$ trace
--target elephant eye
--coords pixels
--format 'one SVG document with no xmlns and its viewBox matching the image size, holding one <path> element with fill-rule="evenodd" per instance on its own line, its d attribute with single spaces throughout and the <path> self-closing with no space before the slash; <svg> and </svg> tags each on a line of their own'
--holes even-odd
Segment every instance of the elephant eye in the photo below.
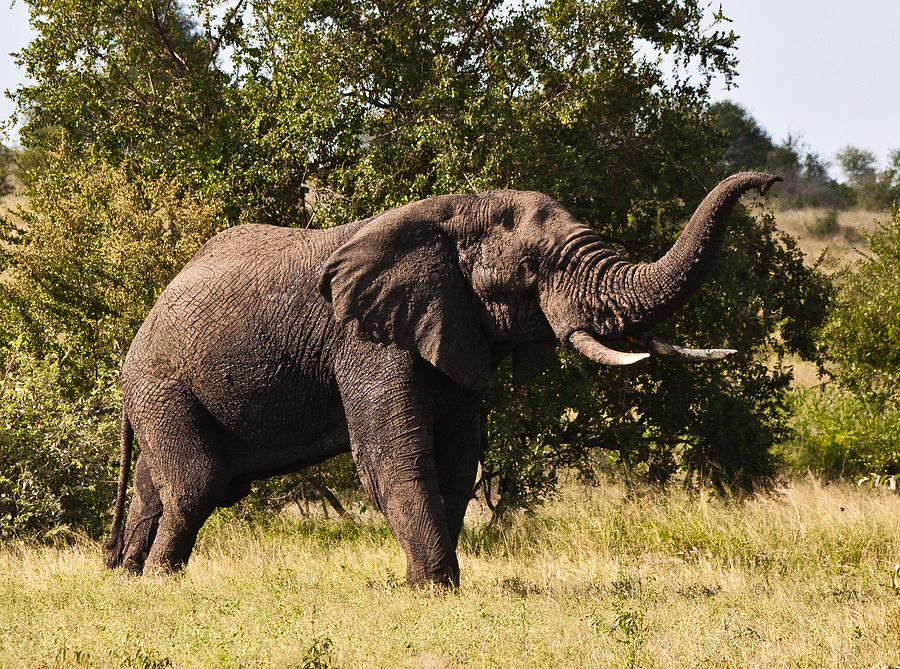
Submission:
<svg viewBox="0 0 900 669">
<path fill-rule="evenodd" d="M 533 274 L 537 269 L 538 261 L 532 252 L 526 252 L 519 261 L 519 269 Z"/>
</svg>

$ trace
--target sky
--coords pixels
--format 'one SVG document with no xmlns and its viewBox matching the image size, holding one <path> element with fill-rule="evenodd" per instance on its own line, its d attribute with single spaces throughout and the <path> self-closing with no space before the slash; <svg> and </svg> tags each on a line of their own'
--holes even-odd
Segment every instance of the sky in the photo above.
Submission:
<svg viewBox="0 0 900 669">
<path fill-rule="evenodd" d="M 0 123 L 5 123 L 13 112 L 14 106 L 11 100 L 6 96 L 4 92 L 15 90 L 25 80 L 24 73 L 15 64 L 14 59 L 9 53 L 18 50 L 27 44 L 33 36 L 28 24 L 28 15 L 27 10 L 23 2 L 19 0 L 10 6 L 11 0 L 0 0 Z M 10 144 L 10 138 L 0 130 L 0 138 L 5 144 Z"/>
<path fill-rule="evenodd" d="M 722 80 L 713 83 L 712 100 L 730 99 L 744 106 L 776 142 L 789 135 L 800 136 L 810 149 L 829 162 L 847 144 L 870 150 L 884 166 L 890 150 L 900 148 L 900 0 L 711 0 L 714 8 L 721 4 L 724 14 L 733 20 L 730 26 L 740 37 L 738 44 L 739 70 L 735 88 L 727 91 Z M 31 37 L 25 5 L 19 0 L 10 7 L 7 0 L 0 0 L 0 91 L 13 90 L 24 81 L 24 73 L 18 69 L 9 53 L 23 47 Z M 14 109 L 11 101 L 4 96 L 0 101 L 0 119 L 6 120 Z"/>
<path fill-rule="evenodd" d="M 823 158 L 832 162 L 836 153 L 849 144 L 872 151 L 884 166 L 890 149 L 900 149 L 900 0 L 717 0 L 726 16 L 732 19 L 731 28 L 740 38 L 738 43 L 739 71 L 735 89 L 726 91 L 722 81 L 712 90 L 713 100 L 728 99 L 743 105 L 777 142 L 783 140 L 788 134 L 801 135 L 806 144 Z"/>
</svg>

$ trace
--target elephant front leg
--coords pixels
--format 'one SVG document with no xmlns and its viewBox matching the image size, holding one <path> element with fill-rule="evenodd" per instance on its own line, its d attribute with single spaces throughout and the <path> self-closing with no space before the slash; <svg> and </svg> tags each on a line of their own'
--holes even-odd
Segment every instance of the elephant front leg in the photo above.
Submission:
<svg viewBox="0 0 900 669">
<path fill-rule="evenodd" d="M 402 376 L 387 385 L 379 385 L 378 390 L 356 388 L 342 393 L 350 434 L 352 450 L 363 485 L 384 515 L 406 554 L 407 563 L 406 578 L 411 587 L 431 583 L 457 587 L 459 575 L 454 546 L 451 540 L 436 469 L 431 424 L 430 398 L 422 385 L 404 382 Z"/>
<path fill-rule="evenodd" d="M 415 443 L 416 438 L 404 444 L 386 442 L 386 449 L 367 442 L 355 445 L 353 449 L 362 483 L 384 515 L 406 554 L 406 579 L 410 586 L 419 586 L 430 582 L 441 585 L 459 586 L 458 564 L 448 529 L 446 515 L 435 472 L 434 459 L 429 447 Z"/>
<path fill-rule="evenodd" d="M 434 432 L 435 454 L 439 485 L 443 499 L 452 545 L 456 548 L 468 505 L 472 498 L 479 460 L 482 453 L 482 440 L 480 416 L 481 394 L 467 391 L 450 400 L 442 418 L 436 422 Z"/>
</svg>

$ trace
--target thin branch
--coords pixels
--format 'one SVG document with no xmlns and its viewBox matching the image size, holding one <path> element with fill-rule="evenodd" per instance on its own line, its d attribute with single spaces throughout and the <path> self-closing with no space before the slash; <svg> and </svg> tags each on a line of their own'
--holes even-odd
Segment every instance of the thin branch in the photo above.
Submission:
<svg viewBox="0 0 900 669">
<path fill-rule="evenodd" d="M 210 64 L 216 57 L 221 47 L 223 39 L 227 33 L 232 22 L 246 4 L 246 0 L 239 0 L 237 4 L 227 13 L 225 17 L 217 38 L 214 43 L 210 43 Z"/>
<path fill-rule="evenodd" d="M 183 75 L 187 68 L 187 63 L 175 50 L 162 27 L 156 7 L 155 2 L 151 0 L 150 5 L 152 18 L 157 32 L 164 46 L 171 57 L 175 60 L 179 67 L 180 73 Z"/>
<path fill-rule="evenodd" d="M 462 64 L 468 54 L 471 43 L 478 31 L 479 31 L 484 20 L 493 7 L 497 4 L 495 0 L 486 0 L 481 12 L 472 25 L 468 33 L 459 48 L 453 64 L 453 71 L 456 72 Z"/>
<path fill-rule="evenodd" d="M 337 497 L 319 480 L 316 478 L 310 481 L 320 494 L 322 496 L 323 502 L 327 501 L 330 506 L 337 512 L 339 516 L 344 517 L 348 514 Z"/>
</svg>

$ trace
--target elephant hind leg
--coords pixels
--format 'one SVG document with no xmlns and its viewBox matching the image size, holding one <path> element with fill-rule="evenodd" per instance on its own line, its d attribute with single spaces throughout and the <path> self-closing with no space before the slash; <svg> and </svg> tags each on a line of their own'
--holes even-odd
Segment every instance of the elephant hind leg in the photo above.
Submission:
<svg viewBox="0 0 900 669">
<path fill-rule="evenodd" d="M 199 530 L 217 506 L 221 506 L 226 495 L 227 483 L 208 462 L 193 460 L 188 472 L 171 472 L 164 476 L 165 482 L 160 491 L 162 511 L 157 530 L 146 563 L 147 569 L 163 573 L 180 570 L 185 566 L 193 550 Z"/>
<path fill-rule="evenodd" d="M 181 569 L 186 565 L 194 546 L 200 528 L 217 506 L 225 500 L 228 487 L 227 465 L 221 437 L 215 423 L 202 406 L 193 401 L 185 400 L 166 407 L 165 423 L 154 431 L 144 452 L 148 458 L 153 480 L 159 492 L 161 508 L 155 535 L 146 558 L 145 570 L 167 572 Z"/>
<path fill-rule="evenodd" d="M 201 509 L 195 506 L 188 508 L 179 501 L 173 500 L 163 504 L 163 511 L 152 547 L 148 556 L 146 566 L 149 571 L 157 573 L 165 573 L 181 570 L 186 564 L 194 547 L 200 528 L 215 508 L 214 503 Z"/>
<path fill-rule="evenodd" d="M 124 535 L 122 565 L 128 571 L 138 574 L 142 572 L 144 564 L 156 534 L 159 521 L 163 509 L 158 490 L 151 479 L 146 459 L 139 457 L 135 466 L 134 483 L 132 498 L 128 513 Z"/>
</svg>

